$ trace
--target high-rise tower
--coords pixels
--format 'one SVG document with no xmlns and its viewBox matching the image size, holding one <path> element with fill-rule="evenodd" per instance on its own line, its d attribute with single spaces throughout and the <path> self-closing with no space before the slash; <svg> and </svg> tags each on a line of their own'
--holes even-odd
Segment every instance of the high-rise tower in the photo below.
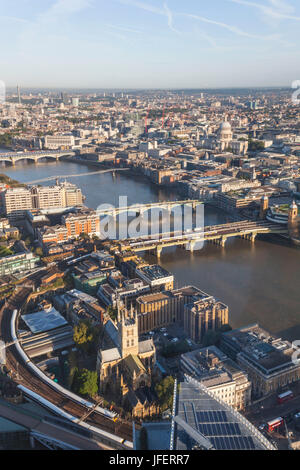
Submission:
<svg viewBox="0 0 300 470">
<path fill-rule="evenodd" d="M 18 84 L 17 88 L 18 102 L 20 105 L 21 103 L 21 94 L 20 87 Z"/>
</svg>

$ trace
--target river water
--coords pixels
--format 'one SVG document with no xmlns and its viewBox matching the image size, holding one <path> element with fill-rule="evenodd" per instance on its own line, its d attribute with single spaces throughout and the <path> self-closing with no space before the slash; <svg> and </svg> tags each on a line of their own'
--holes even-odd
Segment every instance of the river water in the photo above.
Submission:
<svg viewBox="0 0 300 470">
<path fill-rule="evenodd" d="M 173 273 L 179 286 L 188 285 L 195 285 L 228 305 L 230 314 L 230 323 L 233 328 L 257 322 L 270 331 L 290 340 L 300 340 L 300 313 L 299 309 L 300 291 L 300 248 L 277 242 L 278 240 L 265 238 L 258 240 L 253 244 L 241 239 L 229 240 L 224 248 L 206 243 L 203 249 L 192 254 L 180 248 L 173 248 L 163 251 L 160 264 Z M 162 201 L 169 199 L 178 199 L 177 195 L 158 188 L 147 181 L 132 177 L 125 173 L 117 173 L 115 177 L 111 173 L 70 178 L 70 181 L 78 185 L 86 196 L 86 205 L 93 208 L 104 202 L 118 206 L 119 196 L 128 196 L 128 204 Z M 58 162 L 59 163 L 19 164 L 15 168 L 9 167 L 1 168 L 0 172 L 22 182 L 28 182 L 53 176 L 78 174 L 96 170 L 76 163 Z M 205 206 L 205 223 L 209 225 L 227 222 L 228 217 L 216 209 Z M 145 256 L 154 263 L 156 259 L 150 255 Z"/>
</svg>

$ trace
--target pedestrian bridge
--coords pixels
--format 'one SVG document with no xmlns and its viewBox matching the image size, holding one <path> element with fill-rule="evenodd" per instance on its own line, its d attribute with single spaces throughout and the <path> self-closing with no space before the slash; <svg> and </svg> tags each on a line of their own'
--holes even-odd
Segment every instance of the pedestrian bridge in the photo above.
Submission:
<svg viewBox="0 0 300 470">
<path fill-rule="evenodd" d="M 144 204 L 134 204 L 130 206 L 119 207 L 113 208 L 114 207 L 102 208 L 97 209 L 97 215 L 101 217 L 104 216 L 110 216 L 114 218 L 123 213 L 129 213 L 142 214 L 149 211 L 153 209 L 161 209 L 170 212 L 176 207 L 190 207 L 193 211 L 196 210 L 197 206 L 203 205 L 203 202 L 198 200 L 184 200 L 180 201 L 175 201 L 159 202 Z"/>
<path fill-rule="evenodd" d="M 50 150 L 46 151 L 35 151 L 17 152 L 13 152 L 0 154 L 0 162 L 11 164 L 13 167 L 18 162 L 23 160 L 27 160 L 34 161 L 36 164 L 40 160 L 45 158 L 49 159 L 53 159 L 59 161 L 63 157 L 74 156 L 75 152 L 70 150 L 60 151 L 53 151 Z"/>
</svg>

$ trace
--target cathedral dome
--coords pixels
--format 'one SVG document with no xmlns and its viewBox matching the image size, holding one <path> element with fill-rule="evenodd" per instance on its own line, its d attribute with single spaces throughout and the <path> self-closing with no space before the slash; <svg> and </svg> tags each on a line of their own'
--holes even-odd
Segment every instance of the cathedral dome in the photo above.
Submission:
<svg viewBox="0 0 300 470">
<path fill-rule="evenodd" d="M 224 121 L 220 126 L 219 131 L 222 132 L 226 131 L 227 132 L 231 132 L 231 126 L 229 122 L 228 121 Z"/>
</svg>

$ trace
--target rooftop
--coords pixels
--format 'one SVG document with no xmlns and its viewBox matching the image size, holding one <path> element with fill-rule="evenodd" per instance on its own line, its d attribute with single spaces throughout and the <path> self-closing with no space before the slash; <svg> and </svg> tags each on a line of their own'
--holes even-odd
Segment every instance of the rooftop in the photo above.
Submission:
<svg viewBox="0 0 300 470">
<path fill-rule="evenodd" d="M 219 450 L 274 450 L 271 444 L 260 433 L 257 429 L 240 414 L 220 400 L 215 397 L 202 385 L 186 376 L 186 381 L 181 383 L 180 382 L 177 400 L 177 411 L 175 415 L 174 440 L 174 444 L 173 448 L 178 451 L 191 450 L 196 447 Z"/>
<path fill-rule="evenodd" d="M 223 334 L 223 338 L 226 343 L 230 342 L 232 346 L 248 360 L 253 363 L 266 374 L 270 374 L 284 367 L 293 365 L 292 364 L 291 356 L 294 351 L 293 347 L 288 341 L 277 338 L 261 328 L 257 323 L 243 328 L 234 330 Z"/>
<path fill-rule="evenodd" d="M 24 321 L 33 334 L 49 331 L 68 324 L 64 317 L 62 317 L 58 311 L 53 307 L 49 308 L 51 309 L 46 310 L 42 310 L 38 312 L 25 315 L 21 316 L 22 320 Z"/>
</svg>

